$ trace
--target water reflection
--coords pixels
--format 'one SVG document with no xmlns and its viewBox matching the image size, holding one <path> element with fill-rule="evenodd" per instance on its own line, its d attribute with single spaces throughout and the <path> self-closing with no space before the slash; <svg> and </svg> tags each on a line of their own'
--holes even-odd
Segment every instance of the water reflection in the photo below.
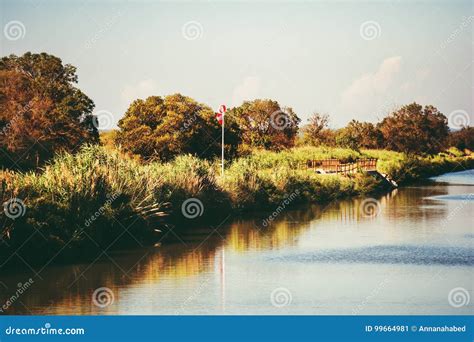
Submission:
<svg viewBox="0 0 474 342">
<path fill-rule="evenodd" d="M 433 200 L 433 196 L 458 195 L 466 192 L 466 188 L 435 184 L 427 186 L 406 188 L 375 198 L 381 210 L 372 216 L 363 211 L 364 197 L 282 212 L 269 226 L 263 227 L 262 221 L 266 214 L 248 219 L 240 218 L 222 226 L 176 231 L 178 238 L 154 247 L 105 254 L 93 263 L 48 267 L 37 276 L 27 271 L 1 275 L 0 303 L 4 302 L 16 292 L 17 283 L 33 278 L 35 283 L 3 313 L 10 314 L 128 314 L 193 313 L 220 313 L 227 301 L 235 303 L 234 312 L 267 313 L 272 311 L 258 311 L 268 302 L 268 294 L 262 290 L 264 285 L 282 282 L 282 276 L 291 277 L 292 272 L 303 272 L 293 262 L 302 262 L 312 268 L 305 279 L 331 278 L 329 269 L 322 275 L 318 263 L 353 263 L 358 265 L 368 263 L 396 264 L 401 256 L 401 264 L 473 265 L 472 249 L 461 244 L 462 249 L 426 246 L 410 251 L 411 242 L 428 242 L 438 227 L 446 223 L 451 207 L 446 201 Z M 114 293 L 114 304 L 103 309 L 92 304 L 92 293 L 99 287 L 109 287 Z M 464 239 L 469 233 L 470 216 L 457 215 L 456 221 Z M 307 294 L 306 303 L 311 303 L 311 295 L 303 288 L 301 294 Z M 341 275 L 333 274 L 335 285 L 342 279 Z M 226 295 L 226 288 L 231 289 L 230 293 L 242 295 L 234 297 Z M 247 307 L 242 307 L 243 297 Z"/>
</svg>

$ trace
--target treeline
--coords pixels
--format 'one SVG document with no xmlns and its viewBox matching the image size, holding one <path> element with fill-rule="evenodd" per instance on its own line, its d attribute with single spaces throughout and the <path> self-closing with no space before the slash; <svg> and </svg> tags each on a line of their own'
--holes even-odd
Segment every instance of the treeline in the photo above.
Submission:
<svg viewBox="0 0 474 342">
<path fill-rule="evenodd" d="M 0 136 L 1 168 L 26 169 L 38 167 L 61 151 L 74 152 L 84 143 L 95 143 L 99 142 L 98 125 L 99 119 L 93 115 L 94 102 L 75 86 L 77 82 L 76 68 L 68 64 L 64 65 L 59 58 L 45 53 L 37 54 L 27 53 L 22 56 L 11 55 L 0 60 Z M 362 148 L 387 149 L 414 154 L 433 154 L 452 146 L 464 149 L 474 149 L 473 127 L 463 127 L 460 131 L 450 132 L 446 117 L 433 106 L 422 106 L 415 103 L 404 106 L 390 114 L 379 123 L 351 121 L 346 127 L 336 130 L 329 129 L 329 119 L 327 115 L 314 114 L 300 132 L 299 127 L 301 120 L 291 107 L 283 107 L 276 101 L 268 99 L 257 99 L 228 110 L 225 116 L 225 147 L 227 159 L 245 155 L 255 148 L 279 151 L 298 145 L 329 146 L 347 147 L 356 150 Z M 212 159 L 220 155 L 221 141 L 221 127 L 212 108 L 180 94 L 165 96 L 151 96 L 146 99 L 138 99 L 132 103 L 119 123 L 119 129 L 112 138 L 123 150 L 139 156 L 144 160 L 169 161 L 181 154 L 190 154 L 206 159 Z"/>
<path fill-rule="evenodd" d="M 461 150 L 474 149 L 474 127 L 465 126 L 455 132 L 449 130 L 447 117 L 432 106 L 422 106 L 416 103 L 411 103 L 391 113 L 379 123 L 361 122 L 354 120 L 350 121 L 345 128 L 337 129 L 329 129 L 329 116 L 315 113 L 311 117 L 308 124 L 302 128 L 303 133 L 300 143 L 304 145 L 311 145 L 316 146 L 320 145 L 344 147 L 356 150 L 363 149 L 385 149 L 412 154 L 434 154 L 442 151 L 450 147 L 455 147 Z"/>
</svg>

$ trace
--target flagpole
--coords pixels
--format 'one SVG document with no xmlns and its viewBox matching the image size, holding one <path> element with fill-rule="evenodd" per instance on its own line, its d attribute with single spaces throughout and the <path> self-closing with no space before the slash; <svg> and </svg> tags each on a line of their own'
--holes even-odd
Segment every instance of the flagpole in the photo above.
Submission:
<svg viewBox="0 0 474 342">
<path fill-rule="evenodd" d="M 224 131 L 225 117 L 225 113 L 222 113 L 222 139 L 221 146 L 222 144 L 221 162 L 221 174 L 223 178 L 224 176 Z"/>
</svg>

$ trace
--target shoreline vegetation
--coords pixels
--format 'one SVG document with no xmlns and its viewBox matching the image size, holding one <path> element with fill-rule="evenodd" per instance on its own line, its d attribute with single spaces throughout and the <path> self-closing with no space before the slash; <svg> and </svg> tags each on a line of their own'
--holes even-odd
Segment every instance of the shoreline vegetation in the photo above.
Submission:
<svg viewBox="0 0 474 342">
<path fill-rule="evenodd" d="M 4 210 L 0 211 L 0 268 L 10 265 L 44 267 L 53 262 L 65 262 L 95 259 L 112 250 L 154 244 L 175 227 L 190 227 L 207 224 L 221 224 L 231 215 L 262 211 L 271 213 L 261 225 L 268 225 L 283 210 L 300 204 L 325 203 L 344 198 L 386 191 L 385 182 L 366 173 L 320 175 L 306 168 L 308 160 L 338 159 L 343 164 L 366 158 L 378 158 L 377 169 L 401 185 L 446 172 L 474 168 L 474 131 L 467 111 L 457 110 L 446 116 L 432 105 L 407 104 L 389 113 L 372 113 L 383 120 L 375 123 L 352 120 L 343 128 L 329 128 L 329 115 L 313 111 L 304 125 L 294 109 L 271 99 L 252 99 L 230 108 L 220 104 L 217 114 L 211 106 L 179 93 L 162 96 L 153 95 L 132 101 L 112 132 L 103 129 L 115 127 L 116 117 L 106 110 L 94 111 L 94 102 L 77 87 L 78 78 L 75 67 L 50 54 L 28 52 L 21 56 L 11 55 L 0 58 L 0 198 Z M 220 174 L 221 149 L 225 151 L 225 177 Z M 448 125 L 448 118 L 457 129 L 452 131 Z"/>
<path fill-rule="evenodd" d="M 368 174 L 361 173 L 346 175 L 321 175 L 302 167 L 307 159 L 320 159 L 337 158 L 344 161 L 352 161 L 362 157 L 378 158 L 378 171 L 385 173 L 402 186 L 433 176 L 452 171 L 474 168 L 473 155 L 454 149 L 432 156 L 409 156 L 399 152 L 379 150 L 356 150 L 327 147 L 299 147 L 280 152 L 258 150 L 227 165 L 225 176 L 220 177 L 220 163 L 203 160 L 190 155 L 180 156 L 168 163 L 152 162 L 144 164 L 117 149 L 96 145 L 85 145 L 75 154 L 65 153 L 58 155 L 39 172 L 0 171 L 2 198 L 8 197 L 21 199 L 24 211 L 21 216 L 4 223 L 4 234 L 10 237 L 8 245 L 3 244 L 0 250 L 2 264 L 13 253 L 30 264 L 43 265 L 53 259 L 57 262 L 95 258 L 105 251 L 153 244 L 170 228 L 177 225 L 192 226 L 219 222 L 228 215 L 261 211 L 275 211 L 303 204 L 324 203 L 353 196 L 367 195 L 388 190 L 383 183 Z M 271 216 L 262 221 L 262 228 L 271 223 Z M 11 259 L 11 265 L 18 264 L 19 260 Z"/>
</svg>

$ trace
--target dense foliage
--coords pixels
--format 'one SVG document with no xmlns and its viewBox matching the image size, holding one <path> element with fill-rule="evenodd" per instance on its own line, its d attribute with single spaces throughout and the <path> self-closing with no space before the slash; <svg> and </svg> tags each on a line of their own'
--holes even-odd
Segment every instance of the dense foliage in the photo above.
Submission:
<svg viewBox="0 0 474 342">
<path fill-rule="evenodd" d="M 116 140 L 125 150 L 141 156 L 147 160 L 156 159 L 166 161 L 179 155 L 187 153 L 204 158 L 211 158 L 220 154 L 221 128 L 215 118 L 215 114 L 209 107 L 181 94 L 176 94 L 163 97 L 153 95 L 144 100 L 136 100 L 129 107 L 125 115 L 119 122 L 120 129 Z M 235 122 L 226 118 L 226 148 L 229 156 L 235 155 L 239 139 Z"/>
<path fill-rule="evenodd" d="M 422 106 L 416 103 L 412 103 L 403 107 L 384 118 L 380 125 L 380 129 L 384 137 L 386 148 L 396 151 L 400 151 L 408 153 L 426 153 L 431 154 L 439 152 L 446 147 L 445 145 L 449 130 L 447 118 L 433 106 Z"/>
<path fill-rule="evenodd" d="M 448 146 L 455 147 L 462 150 L 467 149 L 474 151 L 474 127 L 469 127 L 465 126 L 467 127 L 463 127 L 459 130 L 451 132 L 448 137 Z"/>
<path fill-rule="evenodd" d="M 98 133 L 93 121 L 92 111 L 94 107 L 93 101 L 73 85 L 77 82 L 76 68 L 68 64 L 64 65 L 59 58 L 44 53 L 38 54 L 27 53 L 22 56 L 11 55 L 0 60 L 0 152 L 2 156 L 0 160 L 0 166 L 11 168 L 28 168 L 37 166 L 52 157 L 54 153 L 61 150 L 72 151 L 85 142 L 98 142 Z"/>
<path fill-rule="evenodd" d="M 243 145 L 242 149 L 247 150 L 250 148 L 261 148 L 273 150 L 280 150 L 294 146 L 300 120 L 291 107 L 281 107 L 278 101 L 257 99 L 257 100 L 244 102 L 241 106 L 234 108 L 229 112 L 228 117 L 232 117 L 237 123 L 240 131 Z"/>
</svg>

